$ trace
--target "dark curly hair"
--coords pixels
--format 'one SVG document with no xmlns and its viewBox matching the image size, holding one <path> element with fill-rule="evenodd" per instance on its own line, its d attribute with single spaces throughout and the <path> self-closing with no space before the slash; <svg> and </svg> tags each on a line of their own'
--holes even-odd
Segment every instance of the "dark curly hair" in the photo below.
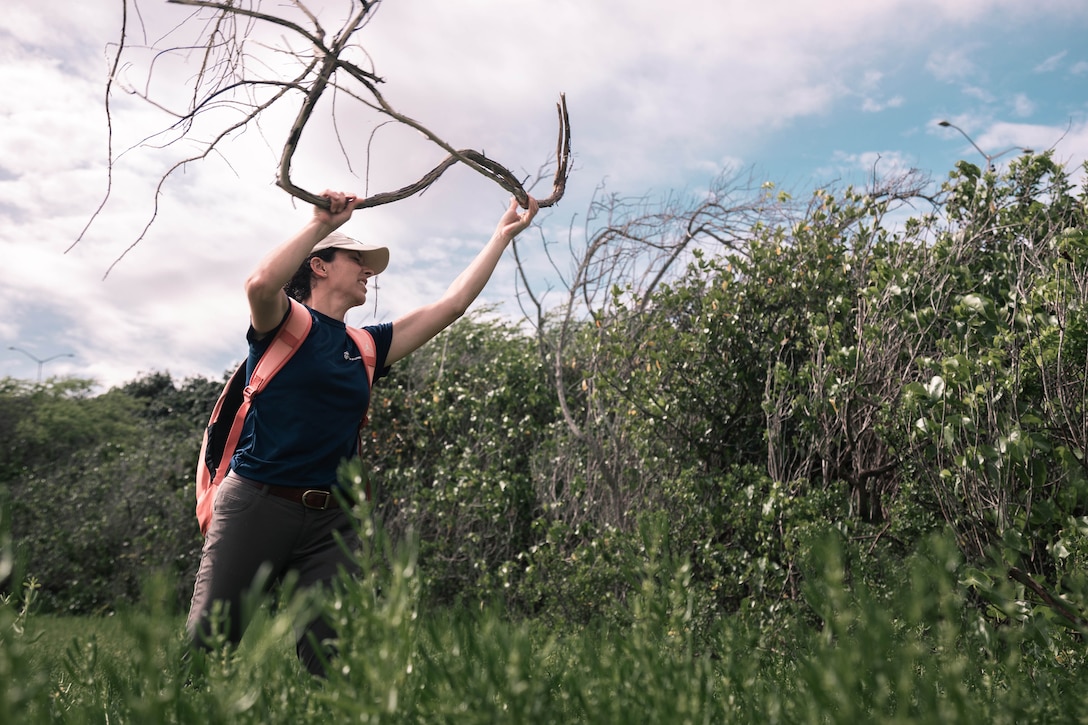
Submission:
<svg viewBox="0 0 1088 725">
<path fill-rule="evenodd" d="M 311 296 L 312 272 L 310 266 L 311 260 L 316 257 L 330 263 L 336 254 L 336 248 L 328 248 L 309 255 L 296 271 L 292 277 L 284 287 L 285 292 L 291 297 L 300 302 L 304 302 Z"/>
</svg>

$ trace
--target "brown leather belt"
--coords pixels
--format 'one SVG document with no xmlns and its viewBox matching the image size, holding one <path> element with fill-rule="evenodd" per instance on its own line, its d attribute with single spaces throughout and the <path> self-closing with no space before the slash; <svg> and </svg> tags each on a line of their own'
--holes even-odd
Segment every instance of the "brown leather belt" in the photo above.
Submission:
<svg viewBox="0 0 1088 725">
<path fill-rule="evenodd" d="M 335 493 L 327 489 L 307 489 L 299 487 L 279 486 L 264 484 L 258 484 L 271 495 L 298 503 L 309 509 L 320 510 L 326 510 L 338 506 L 339 502 Z M 345 493 L 341 493 L 345 504 L 350 507 L 352 502 Z"/>
</svg>

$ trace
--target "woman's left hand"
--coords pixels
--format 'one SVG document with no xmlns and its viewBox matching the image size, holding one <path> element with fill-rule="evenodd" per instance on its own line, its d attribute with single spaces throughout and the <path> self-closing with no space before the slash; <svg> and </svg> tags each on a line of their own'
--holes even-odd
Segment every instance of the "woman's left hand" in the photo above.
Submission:
<svg viewBox="0 0 1088 725">
<path fill-rule="evenodd" d="M 529 206 L 524 212 L 520 211 L 516 198 L 511 198 L 510 205 L 499 222 L 497 231 L 508 242 L 529 226 L 538 211 L 538 204 L 535 198 L 529 195 Z"/>
</svg>

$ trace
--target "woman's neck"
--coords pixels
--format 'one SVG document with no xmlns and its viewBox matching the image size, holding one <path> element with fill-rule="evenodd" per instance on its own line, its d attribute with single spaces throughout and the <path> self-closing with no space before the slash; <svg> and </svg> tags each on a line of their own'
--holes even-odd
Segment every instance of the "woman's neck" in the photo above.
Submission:
<svg viewBox="0 0 1088 725">
<path fill-rule="evenodd" d="M 350 305 L 345 306 L 345 304 L 329 298 L 329 296 L 312 292 L 308 298 L 303 300 L 303 304 L 318 312 L 322 313 L 326 316 L 343 322 Z"/>
</svg>

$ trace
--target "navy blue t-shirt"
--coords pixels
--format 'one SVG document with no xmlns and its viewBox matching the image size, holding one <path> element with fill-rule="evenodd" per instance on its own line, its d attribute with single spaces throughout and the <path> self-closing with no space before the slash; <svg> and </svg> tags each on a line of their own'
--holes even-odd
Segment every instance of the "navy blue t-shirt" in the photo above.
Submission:
<svg viewBox="0 0 1088 725">
<path fill-rule="evenodd" d="M 353 457 L 356 453 L 358 428 L 370 396 L 365 367 L 360 352 L 347 332 L 345 323 L 309 309 L 313 320 L 311 331 L 293 356 L 254 399 L 245 421 L 231 467 L 239 475 L 268 485 L 329 488 L 337 484 L 337 469 L 343 460 Z M 389 373 L 385 363 L 392 339 L 392 323 L 364 327 L 374 338 L 377 356 L 375 380 Z M 247 365 L 247 381 L 274 336 L 273 332 L 257 340 L 251 327 L 246 337 L 251 345 Z"/>
</svg>

